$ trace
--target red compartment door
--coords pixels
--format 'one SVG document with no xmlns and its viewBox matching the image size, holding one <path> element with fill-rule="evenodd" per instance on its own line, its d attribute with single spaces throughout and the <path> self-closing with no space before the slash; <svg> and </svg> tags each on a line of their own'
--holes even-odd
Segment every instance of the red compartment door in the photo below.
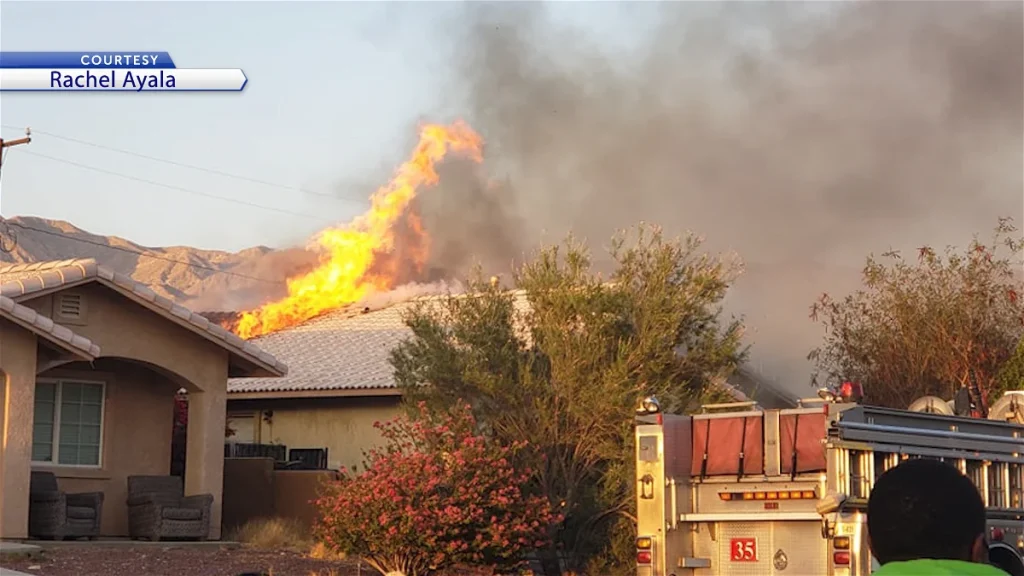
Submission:
<svg viewBox="0 0 1024 576">
<path fill-rule="evenodd" d="M 783 474 L 792 474 L 794 449 L 796 451 L 796 473 L 825 471 L 826 467 L 826 451 L 823 442 L 826 437 L 826 417 L 824 413 L 816 413 L 780 414 L 779 438 L 780 454 L 780 469 Z"/>
<path fill-rule="evenodd" d="M 763 418 L 761 414 L 707 418 L 693 418 L 692 423 L 692 455 L 691 475 L 700 476 L 703 470 L 705 476 L 726 475 L 740 475 L 740 453 L 743 452 L 743 475 L 762 474 L 764 469 L 763 454 Z M 707 455 L 706 469 L 704 464 L 705 451 Z"/>
</svg>

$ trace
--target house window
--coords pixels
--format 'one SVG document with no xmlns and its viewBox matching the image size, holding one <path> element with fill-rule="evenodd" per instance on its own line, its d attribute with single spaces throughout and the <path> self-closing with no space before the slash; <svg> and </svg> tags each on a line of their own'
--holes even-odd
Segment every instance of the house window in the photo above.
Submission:
<svg viewBox="0 0 1024 576">
<path fill-rule="evenodd" d="M 37 381 L 35 397 L 32 462 L 72 466 L 100 466 L 100 460 L 103 419 L 104 387 L 102 383 L 59 380 Z"/>
</svg>

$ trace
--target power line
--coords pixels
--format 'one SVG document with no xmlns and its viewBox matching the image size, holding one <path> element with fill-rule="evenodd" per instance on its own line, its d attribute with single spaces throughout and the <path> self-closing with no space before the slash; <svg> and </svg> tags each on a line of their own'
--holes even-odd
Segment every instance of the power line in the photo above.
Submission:
<svg viewBox="0 0 1024 576">
<path fill-rule="evenodd" d="M 6 224 L 4 221 L 0 221 L 0 252 L 7 253 L 11 253 L 17 246 L 17 237 Z M 0 136 L 0 169 L 2 169 L 3 164 L 6 159 L 10 149 L 15 146 L 25 145 L 31 143 L 30 129 L 26 128 L 24 137 L 22 138 L 6 141 Z M 2 178 L 2 170 L 0 170 L 0 178 Z M 5 240 L 10 238 L 10 244 Z"/>
<path fill-rule="evenodd" d="M 155 186 L 222 201 L 293 216 L 327 222 L 324 218 L 307 214 L 272 207 L 190 189 L 130 175 L 85 164 L 62 158 L 47 155 L 32 151 L 22 150 L 18 152 L 62 163 L 82 169 L 126 179 Z"/>
<path fill-rule="evenodd" d="M 171 258 L 155 254 L 102 243 L 58 232 L 31 227 L 18 222 L 13 222 L 9 220 L 4 220 L 8 225 L 17 227 L 26 230 L 109 249 L 182 265 L 189 267 L 266 283 L 281 284 L 282 282 L 219 269 L 190 262 Z"/>
<path fill-rule="evenodd" d="M 232 178 L 248 182 L 302 193 L 352 203 L 365 204 L 365 200 L 359 200 L 331 194 L 259 179 L 210 168 L 158 157 L 123 149 L 49 132 L 33 129 L 35 133 L 70 142 L 95 148 L 119 153 L 139 158 L 225 177 Z M 17 127 L 3 123 L 2 128 L 16 129 Z"/>
</svg>

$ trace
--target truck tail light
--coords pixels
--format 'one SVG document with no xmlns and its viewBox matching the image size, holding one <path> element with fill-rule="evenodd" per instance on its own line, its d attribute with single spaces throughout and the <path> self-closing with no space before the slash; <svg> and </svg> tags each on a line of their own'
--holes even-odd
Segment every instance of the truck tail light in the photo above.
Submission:
<svg viewBox="0 0 1024 576">
<path fill-rule="evenodd" d="M 641 550 L 650 550 L 652 546 L 652 537 L 638 537 L 636 540 L 636 547 Z"/>
<path fill-rule="evenodd" d="M 836 551 L 833 555 L 833 560 L 836 565 L 846 566 L 850 564 L 850 551 Z"/>
<path fill-rule="evenodd" d="M 650 564 L 652 560 L 652 556 L 650 550 L 642 550 L 637 552 L 637 564 Z"/>
<path fill-rule="evenodd" d="M 833 545 L 836 550 L 849 550 L 851 541 L 849 536 L 836 536 L 833 540 Z"/>
</svg>

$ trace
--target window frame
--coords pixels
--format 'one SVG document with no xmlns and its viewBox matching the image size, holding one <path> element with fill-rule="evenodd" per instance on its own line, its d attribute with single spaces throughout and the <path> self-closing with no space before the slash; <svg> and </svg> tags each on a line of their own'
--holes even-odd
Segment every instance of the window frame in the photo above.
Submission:
<svg viewBox="0 0 1024 576">
<path fill-rule="evenodd" d="M 104 464 L 106 405 L 106 381 L 74 378 L 38 378 L 35 384 L 55 384 L 54 409 L 54 418 L 51 441 L 51 460 L 45 461 L 30 460 L 33 466 L 42 466 L 56 468 L 93 469 L 102 469 Z M 63 464 L 59 462 L 60 436 L 60 421 L 62 405 L 63 387 L 64 383 L 76 384 L 99 385 L 101 390 L 99 433 L 98 460 L 97 464 Z M 33 411 L 33 443 L 34 445 L 35 403 L 35 392 L 34 390 Z"/>
</svg>

